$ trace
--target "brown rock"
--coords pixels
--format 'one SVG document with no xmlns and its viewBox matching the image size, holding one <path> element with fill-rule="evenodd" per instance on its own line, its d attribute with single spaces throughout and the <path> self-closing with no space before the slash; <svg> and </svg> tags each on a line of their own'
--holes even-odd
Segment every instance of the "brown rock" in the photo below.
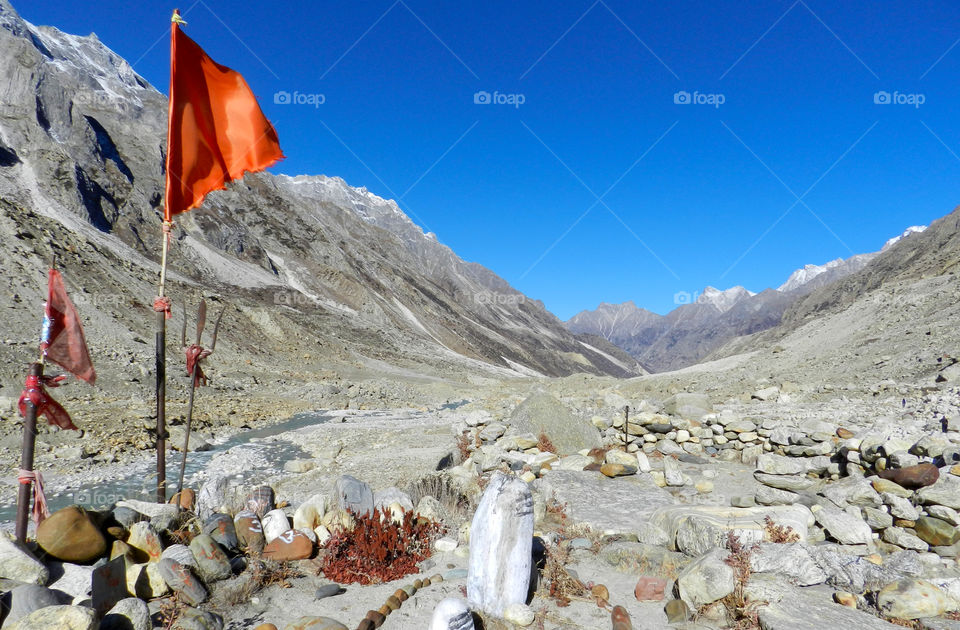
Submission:
<svg viewBox="0 0 960 630">
<path fill-rule="evenodd" d="M 924 541 L 933 546 L 950 546 L 960 541 L 960 530 L 949 523 L 940 519 L 926 516 L 922 516 L 916 521 L 915 530 L 916 535 Z"/>
<path fill-rule="evenodd" d="M 667 585 L 667 581 L 661 578 L 644 576 L 639 579 L 634 592 L 635 596 L 638 601 L 663 601 Z"/>
<path fill-rule="evenodd" d="M 250 511 L 242 511 L 235 516 L 235 528 L 240 547 L 248 553 L 255 555 L 262 553 L 266 544 L 262 526 L 259 517 L 254 513 Z"/>
<path fill-rule="evenodd" d="M 398 610 L 402 605 L 400 601 L 394 596 L 392 595 L 387 597 L 385 604 L 393 611 Z"/>
<path fill-rule="evenodd" d="M 949 470 L 950 474 L 957 476 L 960 476 L 960 464 L 956 464 L 952 466 L 951 466 Z"/>
<path fill-rule="evenodd" d="M 196 494 L 194 490 L 189 488 L 185 488 L 181 492 L 174 495 L 169 501 L 170 504 L 178 505 L 183 509 L 189 511 L 193 511 L 196 499 Z"/>
<path fill-rule="evenodd" d="M 586 465 L 583 469 L 585 471 L 600 471 L 602 465 L 598 463 L 594 462 L 591 463 Z"/>
<path fill-rule="evenodd" d="M 39 546 L 51 556 L 64 561 L 76 563 L 84 563 L 97 559 L 107 551 L 106 539 L 88 513 L 80 506 L 70 506 L 56 512 L 42 522 L 37 529 L 36 539 Z"/>
<path fill-rule="evenodd" d="M 600 472 L 606 476 L 611 478 L 620 476 L 624 476 L 636 474 L 637 470 L 636 466 L 620 464 L 605 464 L 600 467 Z"/>
<path fill-rule="evenodd" d="M 277 626 L 271 623 L 265 623 L 257 626 L 252 630 L 278 630 Z"/>
<path fill-rule="evenodd" d="M 597 602 L 601 606 L 605 605 L 609 600 L 609 592 L 606 586 L 602 584 L 597 584 L 591 588 L 591 595 Z"/>
<path fill-rule="evenodd" d="M 905 488 L 914 490 L 932 485 L 939 479 L 939 469 L 933 464 L 928 462 L 924 462 L 916 465 L 897 469 L 887 469 L 883 470 L 878 473 L 880 477 L 892 481 Z"/>
<path fill-rule="evenodd" d="M 615 606 L 613 609 L 611 614 L 612 630 L 632 630 L 632 625 L 630 617 L 626 610 L 621 606 Z"/>
<path fill-rule="evenodd" d="M 854 433 L 846 428 L 839 427 L 836 432 L 837 437 L 844 439 L 848 439 L 854 437 Z"/>
<path fill-rule="evenodd" d="M 314 552 L 314 542 L 299 530 L 290 529 L 272 541 L 264 548 L 263 557 L 278 561 L 289 561 L 309 558 Z"/>
<path fill-rule="evenodd" d="M 406 601 L 410 596 L 402 589 L 397 589 L 393 595 L 393 596 L 397 598 L 401 603 Z"/>
<path fill-rule="evenodd" d="M 378 610 L 378 611 L 382 616 L 387 617 L 393 612 L 387 605 L 382 605 Z"/>
<path fill-rule="evenodd" d="M 856 596 L 850 593 L 841 591 L 834 592 L 833 598 L 836 603 L 855 609 L 857 608 L 857 600 Z"/>
<path fill-rule="evenodd" d="M 111 525 L 106 528 L 107 534 L 111 537 L 119 541 L 124 539 L 127 534 L 127 530 L 123 526 L 117 525 Z"/>
<path fill-rule="evenodd" d="M 373 623 L 373 628 L 379 628 L 383 624 L 385 620 L 385 616 L 378 612 L 379 611 L 369 610 L 366 615 L 365 618 Z"/>
<path fill-rule="evenodd" d="M 667 602 L 664 608 L 667 619 L 669 623 L 678 623 L 686 621 L 690 616 L 690 611 L 685 602 L 678 599 L 674 599 Z"/>
<path fill-rule="evenodd" d="M 374 623 L 368 619 L 363 619 L 358 625 L 356 630 L 373 630 L 375 627 Z"/>
</svg>

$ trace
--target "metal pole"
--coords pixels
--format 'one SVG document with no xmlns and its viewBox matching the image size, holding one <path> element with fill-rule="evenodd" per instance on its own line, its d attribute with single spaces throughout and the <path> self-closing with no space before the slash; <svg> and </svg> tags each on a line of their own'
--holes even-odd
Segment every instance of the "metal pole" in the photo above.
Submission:
<svg viewBox="0 0 960 630">
<path fill-rule="evenodd" d="M 628 436 L 629 413 L 629 406 L 625 406 L 624 409 L 625 418 L 624 419 L 624 432 L 623 436 L 624 446 L 624 451 L 627 452 L 628 448 L 629 434 Z"/>
<path fill-rule="evenodd" d="M 34 454 L 36 435 L 36 422 L 37 408 L 29 399 L 26 403 L 26 415 L 23 427 L 22 449 L 20 469 L 27 471 L 32 471 L 34 466 Z M 30 507 L 32 481 L 22 481 L 19 483 L 17 513 L 15 531 L 16 539 L 22 543 L 26 541 L 26 537 Z M 31 365 L 30 375 L 42 380 L 43 372 L 43 364 L 38 362 Z"/>
</svg>

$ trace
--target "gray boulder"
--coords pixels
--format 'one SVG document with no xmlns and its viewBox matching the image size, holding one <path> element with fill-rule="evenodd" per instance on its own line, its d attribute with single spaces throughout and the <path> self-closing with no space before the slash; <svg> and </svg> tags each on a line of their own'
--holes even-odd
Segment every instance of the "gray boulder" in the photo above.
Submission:
<svg viewBox="0 0 960 630">
<path fill-rule="evenodd" d="M 511 416 L 511 423 L 514 429 L 521 433 L 531 432 L 535 435 L 545 434 L 557 449 L 561 456 L 575 453 L 585 448 L 600 447 L 600 437 L 598 431 L 588 420 L 576 417 L 558 400 L 549 394 L 539 391 L 532 394 L 515 408 Z"/>
</svg>

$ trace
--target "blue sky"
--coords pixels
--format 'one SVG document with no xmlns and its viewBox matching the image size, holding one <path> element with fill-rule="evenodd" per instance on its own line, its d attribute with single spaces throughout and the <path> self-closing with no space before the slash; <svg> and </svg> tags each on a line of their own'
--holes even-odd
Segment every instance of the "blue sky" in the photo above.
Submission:
<svg viewBox="0 0 960 630">
<path fill-rule="evenodd" d="M 876 249 L 909 225 L 929 223 L 960 204 L 960 81 L 960 5 L 945 0 L 928 2 L 791 0 L 782 1 L 632 2 L 621 0 L 438 3 L 409 0 L 256 3 L 245 0 L 182 0 L 187 31 L 214 59 L 243 73 L 276 126 L 287 157 L 275 172 L 336 175 L 399 202 L 408 215 L 467 260 L 483 263 L 564 319 L 600 303 L 630 300 L 662 314 L 675 306 L 675 294 L 740 284 L 754 291 L 781 284 L 794 268 Z M 27 20 L 79 34 L 95 33 L 163 92 L 168 84 L 168 17 L 174 5 L 154 1 L 22 0 L 14 5 Z M 289 92 L 291 103 L 275 103 L 277 92 Z"/>
</svg>

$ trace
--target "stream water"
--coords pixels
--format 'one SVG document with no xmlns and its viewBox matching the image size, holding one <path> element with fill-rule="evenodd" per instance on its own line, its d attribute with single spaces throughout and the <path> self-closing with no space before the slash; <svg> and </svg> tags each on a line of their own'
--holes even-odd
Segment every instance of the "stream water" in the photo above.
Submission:
<svg viewBox="0 0 960 630">
<path fill-rule="evenodd" d="M 189 453 L 184 478 L 184 486 L 198 488 L 194 482 L 206 468 L 212 459 L 229 451 L 238 455 L 253 455 L 254 459 L 265 466 L 250 467 L 234 477 L 241 482 L 253 476 L 280 470 L 287 461 L 310 457 L 299 448 L 286 440 L 266 440 L 279 434 L 325 423 L 336 417 L 322 412 L 309 412 L 295 415 L 285 421 L 266 427 L 237 433 L 206 451 Z M 73 489 L 47 494 L 47 503 L 51 513 L 66 506 L 77 504 L 93 509 L 102 509 L 123 499 L 154 500 L 156 496 L 156 460 L 150 459 L 131 466 L 126 474 L 115 479 L 83 484 Z M 166 464 L 168 496 L 175 494 L 182 458 L 180 453 L 168 451 Z M 0 523 L 13 522 L 16 514 L 16 504 L 2 504 L 0 508 Z"/>
</svg>

